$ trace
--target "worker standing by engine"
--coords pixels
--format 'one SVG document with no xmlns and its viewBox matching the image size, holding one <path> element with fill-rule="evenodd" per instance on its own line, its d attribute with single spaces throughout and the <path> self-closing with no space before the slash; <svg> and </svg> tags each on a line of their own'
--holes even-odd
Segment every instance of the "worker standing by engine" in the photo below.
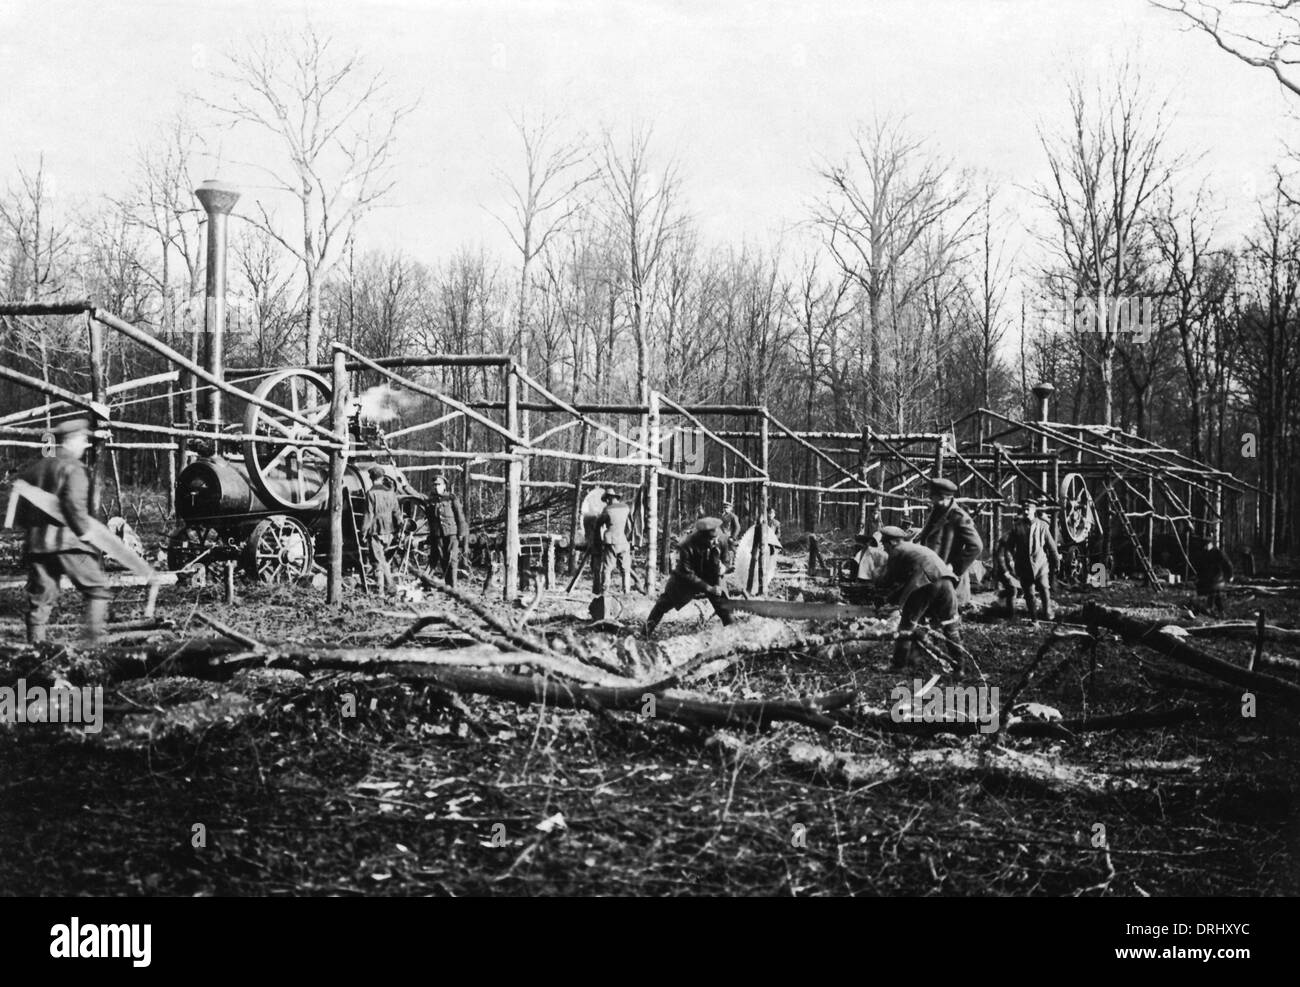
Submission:
<svg viewBox="0 0 1300 987">
<path fill-rule="evenodd" d="M 381 596 L 394 594 L 396 589 L 386 555 L 403 522 L 399 501 L 390 479 L 381 466 L 374 465 L 368 471 L 372 482 L 366 496 L 367 507 L 361 534 L 361 541 L 367 552 L 371 565 L 374 581 L 374 590 Z"/>
<path fill-rule="evenodd" d="M 91 425 L 83 418 L 64 422 L 52 430 L 59 442 L 52 456 L 45 456 L 25 468 L 19 477 L 27 483 L 57 497 L 64 521 L 49 517 L 24 500 L 19 506 L 16 517 L 18 526 L 25 528 L 24 556 L 28 569 L 26 627 L 27 640 L 32 643 L 45 642 L 48 619 L 60 592 L 60 577 L 66 575 L 84 597 L 83 625 L 86 642 L 94 644 L 103 636 L 112 590 L 95 549 L 84 540 L 90 529 L 88 472 L 80 460 L 90 443 Z"/>
<path fill-rule="evenodd" d="M 878 579 L 879 587 L 887 593 L 887 599 L 898 602 L 902 609 L 899 627 L 900 637 L 895 644 L 891 669 L 905 669 L 912 665 L 913 637 L 920 638 L 926 633 L 920 624 L 925 619 L 938 626 L 946 639 L 950 658 L 960 666 L 963 655 L 955 590 L 957 578 L 951 567 L 929 548 L 906 540 L 906 532 L 894 526 L 881 528 L 881 538 L 889 559 Z"/>
<path fill-rule="evenodd" d="M 459 499 L 451 493 L 445 478 L 438 476 L 434 482 L 434 494 L 428 499 L 426 507 L 429 532 L 430 567 L 436 572 L 441 571 L 444 582 L 451 587 L 456 586 L 460 544 L 469 534 L 468 525 Z"/>
<path fill-rule="evenodd" d="M 930 479 L 932 509 L 915 542 L 935 552 L 941 560 L 950 565 L 958 580 L 956 594 L 958 606 L 970 601 L 969 578 L 965 573 L 983 550 L 983 543 L 969 513 L 956 502 L 957 484 L 939 475 Z"/>
</svg>

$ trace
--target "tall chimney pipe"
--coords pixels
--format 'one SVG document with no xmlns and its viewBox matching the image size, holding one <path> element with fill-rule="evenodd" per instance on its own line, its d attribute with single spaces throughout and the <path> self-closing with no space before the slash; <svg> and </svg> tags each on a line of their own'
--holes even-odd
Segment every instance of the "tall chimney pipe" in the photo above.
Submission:
<svg viewBox="0 0 1300 987">
<path fill-rule="evenodd" d="M 224 380 L 224 341 L 226 314 L 226 278 L 227 218 L 240 197 L 240 192 L 234 187 L 216 180 L 207 180 L 194 191 L 207 215 L 207 249 L 204 328 L 204 368 L 218 380 Z M 213 386 L 209 393 L 209 418 L 215 431 L 219 431 L 222 423 L 222 392 Z"/>
<path fill-rule="evenodd" d="M 1037 418 L 1038 423 L 1046 423 L 1049 419 L 1049 406 L 1050 398 L 1055 389 L 1051 383 L 1041 382 L 1033 387 L 1032 392 L 1038 401 Z M 1046 456 L 1048 452 L 1048 440 L 1046 435 L 1039 435 L 1037 441 L 1037 450 L 1040 455 Z M 1048 490 L 1048 473 L 1045 466 L 1040 473 L 1040 485 L 1044 491 Z"/>
</svg>

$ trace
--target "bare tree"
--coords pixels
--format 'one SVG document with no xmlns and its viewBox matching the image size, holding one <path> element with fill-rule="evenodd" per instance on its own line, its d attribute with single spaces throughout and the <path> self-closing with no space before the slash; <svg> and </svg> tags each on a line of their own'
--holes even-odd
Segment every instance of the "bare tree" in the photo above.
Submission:
<svg viewBox="0 0 1300 987">
<path fill-rule="evenodd" d="M 1293 0 L 1181 0 L 1149 0 L 1155 7 L 1180 14 L 1192 29 L 1198 29 L 1211 37 L 1218 46 L 1250 66 L 1267 69 L 1286 90 L 1300 96 L 1300 4 Z"/>
<path fill-rule="evenodd" d="M 871 418 L 882 419 L 883 362 L 881 342 L 887 301 L 904 308 L 939 272 L 918 260 L 925 237 L 944 227 L 947 243 L 927 255 L 945 264 L 952 259 L 948 249 L 966 237 L 969 215 L 961 215 L 966 196 L 965 182 L 946 165 L 930 156 L 922 141 L 907 133 L 904 119 L 879 115 L 869 124 L 859 126 L 852 135 L 853 147 L 842 162 L 826 164 L 819 169 L 826 191 L 815 210 L 815 221 L 823 230 L 826 244 L 843 271 L 861 287 L 866 301 L 866 323 L 870 350 L 867 374 Z"/>
<path fill-rule="evenodd" d="M 519 255 L 520 273 L 516 329 L 521 347 L 527 352 L 527 329 L 530 295 L 530 270 L 535 259 L 546 250 L 553 238 L 564 231 L 582 208 L 581 191 L 598 177 L 590 152 L 580 139 L 565 140 L 557 134 L 557 121 L 548 117 L 530 121 L 525 114 L 511 120 L 523 146 L 523 174 L 515 179 L 502 170 L 496 176 L 506 195 L 510 220 L 494 215 L 506 231 Z"/>
<path fill-rule="evenodd" d="M 621 251 L 631 332 L 636 346 L 637 402 L 648 403 L 650 358 L 649 350 L 648 309 L 653 281 L 661 262 L 684 219 L 679 209 L 680 181 L 677 163 L 670 160 L 656 172 L 651 148 L 652 130 L 647 126 L 632 135 L 622 147 L 611 132 L 605 132 L 602 148 L 603 167 L 601 176 L 614 237 Z"/>
<path fill-rule="evenodd" d="M 234 88 L 224 100 L 206 104 L 236 127 L 270 134 L 285 157 L 279 168 L 249 163 L 268 177 L 273 188 L 298 200 L 302 229 L 294 235 L 275 221 L 273 212 L 258 198 L 245 218 L 267 231 L 301 263 L 306 285 L 306 361 L 314 364 L 319 358 L 321 331 L 321 292 L 326 278 L 360 223 L 394 187 L 391 171 L 398 126 L 414 105 L 393 105 L 383 73 L 368 71 L 357 53 L 337 53 L 333 42 L 309 26 L 293 37 L 262 37 L 229 58 L 230 68 L 220 76 Z"/>
<path fill-rule="evenodd" d="M 133 224 L 148 233 L 156 243 L 156 264 L 147 265 L 144 274 L 154 283 L 160 299 L 160 323 L 165 332 L 174 332 L 176 288 L 180 289 L 188 300 L 200 290 L 203 246 L 201 230 L 205 214 L 193 195 L 196 184 L 191 168 L 203 147 L 202 137 L 183 112 L 169 119 L 153 140 L 140 148 L 137 154 L 137 176 L 131 192 L 118 202 Z M 182 269 L 180 286 L 174 285 L 173 267 L 178 261 Z"/>
<path fill-rule="evenodd" d="M 1048 241 L 1058 259 L 1054 275 L 1065 301 L 1088 300 L 1091 317 L 1079 342 L 1081 352 L 1092 353 L 1100 376 L 1101 415 L 1104 425 L 1114 423 L 1114 356 L 1121 326 L 1122 300 L 1134 298 L 1139 291 L 1142 261 L 1140 242 L 1153 198 L 1166 188 L 1183 160 L 1166 154 L 1167 103 L 1152 103 L 1144 93 L 1140 76 L 1126 65 L 1121 67 L 1111 87 L 1100 87 L 1090 96 L 1078 80 L 1069 87 L 1070 125 L 1061 133 L 1049 136 L 1040 130 L 1040 143 L 1046 152 L 1051 178 L 1035 192 L 1052 214 L 1054 229 Z"/>
</svg>

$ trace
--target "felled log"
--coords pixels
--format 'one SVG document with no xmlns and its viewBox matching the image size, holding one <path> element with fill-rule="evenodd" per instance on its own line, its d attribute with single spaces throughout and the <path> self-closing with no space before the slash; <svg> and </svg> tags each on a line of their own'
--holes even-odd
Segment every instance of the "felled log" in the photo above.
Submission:
<svg viewBox="0 0 1300 987">
<path fill-rule="evenodd" d="M 1112 715 L 1047 721 L 1014 717 L 998 709 L 998 732 L 1017 736 L 1070 738 L 1080 733 L 1114 730 L 1136 730 L 1167 726 L 1192 720 L 1200 715 L 1199 707 L 1191 705 L 1180 705 L 1164 711 L 1134 710 Z M 942 719 L 909 718 L 896 716 L 892 710 L 869 707 L 851 709 L 835 713 L 835 720 L 853 729 L 924 736 L 943 734 L 966 736 L 989 733 L 988 727 L 978 718 L 964 718 L 954 713 Z"/>
<path fill-rule="evenodd" d="M 659 673 L 676 675 L 684 681 L 714 675 L 741 660 L 763 654 L 796 651 L 817 653 L 821 648 L 850 636 L 856 638 L 863 632 L 854 630 L 813 633 L 787 621 L 754 616 L 727 626 L 712 623 L 697 634 L 658 639 L 644 647 L 645 654 L 652 658 Z"/>
<path fill-rule="evenodd" d="M 669 694 L 650 686 L 580 686 L 537 675 L 519 676 L 468 669 L 441 667 L 426 664 L 392 669 L 393 674 L 436 684 L 449 691 L 490 696 L 526 704 L 539 703 L 554 707 L 614 711 L 633 711 L 648 718 L 660 718 L 699 727 L 761 729 L 776 721 L 794 721 L 828 732 L 837 724 L 826 714 L 850 704 L 856 695 L 850 691 L 807 699 L 718 702 Z"/>
<path fill-rule="evenodd" d="M 1125 639 L 1148 647 L 1169 658 L 1219 680 L 1272 697 L 1291 708 L 1300 710 L 1300 686 L 1268 674 L 1251 671 L 1203 651 L 1170 634 L 1162 633 L 1160 624 L 1149 624 L 1134 620 L 1117 611 L 1090 603 L 1085 608 L 1085 615 L 1089 623 L 1112 630 Z"/>
<path fill-rule="evenodd" d="M 1228 622 L 1208 625 L 1180 625 L 1190 637 L 1220 637 L 1243 640 L 1255 640 L 1259 629 L 1254 622 Z M 1263 639 L 1273 641 L 1300 641 L 1300 629 L 1286 628 L 1266 624 L 1263 629 Z"/>
<path fill-rule="evenodd" d="M 857 754 L 830 750 L 807 742 L 796 742 L 787 751 L 790 761 L 801 768 L 813 770 L 816 774 L 853 785 L 878 784 L 913 778 L 948 780 L 965 776 L 981 780 L 994 779 L 1022 784 L 1051 793 L 1093 796 L 1145 787 L 1145 783 L 1136 779 L 1054 760 L 1042 755 L 1028 754 L 998 747 L 985 750 L 949 749 L 917 750 L 902 758 Z M 1184 770 L 1194 770 L 1193 766 L 1183 766 Z M 1122 764 L 1116 770 L 1125 770 Z"/>
<path fill-rule="evenodd" d="M 259 664 L 305 671 L 325 669 L 385 673 L 394 668 L 439 667 L 527 666 L 587 684 L 609 685 L 626 681 L 571 661 L 519 651 L 503 651 L 490 643 L 443 651 L 423 648 L 365 648 L 337 649 L 257 642 L 242 635 L 235 638 L 224 636 L 193 638 L 180 643 L 149 644 L 142 647 L 103 647 L 87 653 L 87 657 L 99 663 L 105 681 L 122 681 L 161 673 L 189 675 L 198 678 L 224 678 L 237 668 Z"/>
</svg>

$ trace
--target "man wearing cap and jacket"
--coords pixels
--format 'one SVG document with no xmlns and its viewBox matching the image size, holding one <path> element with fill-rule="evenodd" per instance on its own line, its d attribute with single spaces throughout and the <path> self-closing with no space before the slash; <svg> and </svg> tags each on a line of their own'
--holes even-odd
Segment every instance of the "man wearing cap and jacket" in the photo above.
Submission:
<svg viewBox="0 0 1300 987">
<path fill-rule="evenodd" d="M 970 601 L 968 569 L 982 552 L 983 544 L 969 513 L 956 502 L 957 485 L 948 479 L 936 476 L 930 479 L 932 509 L 921 531 L 914 541 L 935 552 L 942 560 L 950 565 L 958 581 L 956 593 L 959 606 Z"/>
<path fill-rule="evenodd" d="M 722 586 L 726 568 L 724 559 L 728 550 L 728 544 L 719 519 L 708 517 L 697 520 L 693 531 L 680 541 L 677 564 L 648 618 L 645 629 L 647 634 L 653 633 L 659 622 L 669 609 L 679 610 L 699 594 L 704 593 L 725 626 L 731 624 L 734 618 L 731 613 L 719 607 L 718 601 L 726 596 Z"/>
<path fill-rule="evenodd" d="M 918 636 L 924 636 L 924 630 L 917 625 L 925 618 L 940 628 L 945 637 L 950 658 L 960 666 L 963 656 L 959 628 L 960 620 L 955 593 L 957 579 L 951 567 L 929 548 L 906 540 L 906 532 L 894 526 L 881 528 L 881 538 L 889 559 L 878 579 L 879 588 L 888 592 L 888 599 L 900 602 L 901 610 L 899 633 L 911 631 Z M 896 640 L 891 668 L 896 669 L 908 668 L 912 662 L 913 638 L 909 635 Z"/>
<path fill-rule="evenodd" d="M 80 460 L 90 443 L 91 425 L 85 418 L 62 423 L 52 431 L 60 441 L 52 456 L 43 457 L 25 468 L 19 478 L 57 498 L 65 523 L 54 520 L 25 501 L 20 503 L 16 517 L 18 526 L 25 528 L 24 553 L 28 569 L 26 631 L 28 642 L 37 643 L 46 641 L 46 625 L 59 593 L 60 576 L 66 575 L 86 599 L 83 620 L 85 636 L 89 643 L 96 643 L 104 632 L 112 591 L 96 550 L 82 538 L 89 533 L 89 475 Z"/>
<path fill-rule="evenodd" d="M 630 592 L 631 558 L 628 536 L 631 520 L 630 508 L 624 503 L 620 494 L 613 490 L 607 490 L 602 497 L 605 506 L 598 518 L 596 527 L 600 553 L 599 558 L 593 558 L 593 592 L 598 596 L 603 595 L 617 565 L 621 570 L 623 594 Z"/>
<path fill-rule="evenodd" d="M 1029 619 L 1038 617 L 1035 598 L 1037 594 L 1043 619 L 1051 620 L 1053 616 L 1050 581 L 1052 574 L 1058 570 L 1060 558 L 1057 546 L 1047 523 L 1037 516 L 1037 503 L 1026 500 L 1021 506 L 1021 516 L 1012 526 L 1006 537 L 1006 548 L 1025 597 Z M 1014 614 L 1014 595 L 1008 600 L 1008 615 Z"/>
<path fill-rule="evenodd" d="M 387 558 L 387 552 L 403 522 L 403 518 L 399 501 L 390 478 L 380 466 L 376 465 L 368 469 L 372 484 L 366 495 L 367 509 L 361 533 L 361 544 L 367 549 L 374 576 L 375 590 L 380 596 L 394 593 L 396 589 Z"/>
<path fill-rule="evenodd" d="M 430 568 L 436 571 L 441 570 L 444 582 L 449 586 L 456 586 L 460 544 L 469 534 L 468 525 L 459 499 L 450 492 L 446 479 L 440 476 L 434 480 L 435 491 L 425 504 L 429 530 Z"/>
</svg>

